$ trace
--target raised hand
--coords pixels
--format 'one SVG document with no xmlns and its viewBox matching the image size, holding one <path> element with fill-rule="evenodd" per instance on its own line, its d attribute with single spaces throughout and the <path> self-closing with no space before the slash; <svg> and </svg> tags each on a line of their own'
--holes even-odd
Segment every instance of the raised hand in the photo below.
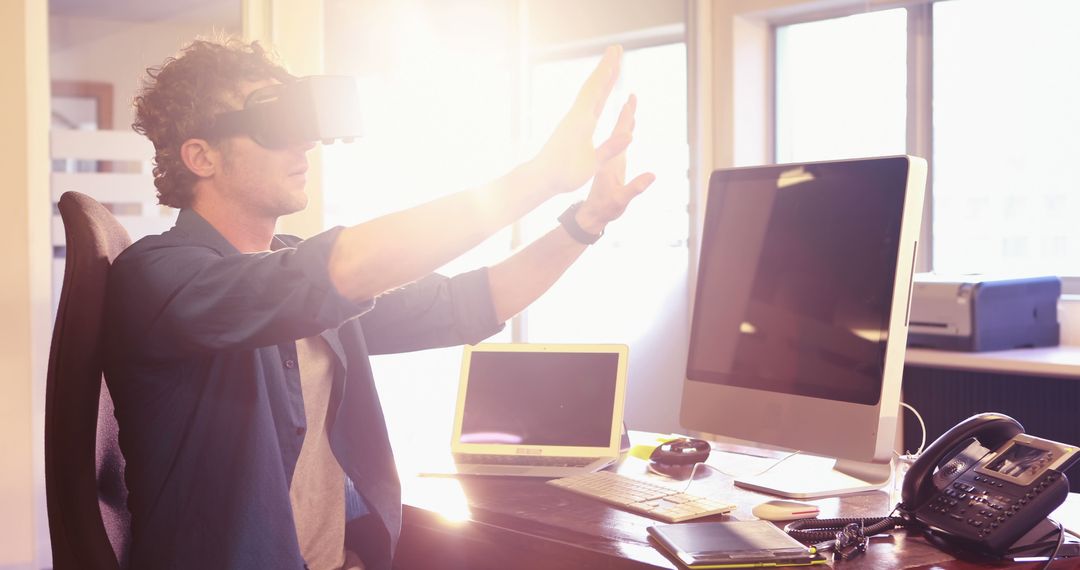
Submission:
<svg viewBox="0 0 1080 570">
<path fill-rule="evenodd" d="M 626 157 L 625 144 L 622 151 L 601 162 L 593 180 L 589 195 L 577 214 L 577 221 L 582 228 L 594 234 L 599 234 L 607 223 L 621 216 L 630 201 L 650 186 L 655 179 L 652 173 L 644 173 L 625 184 Z M 632 94 L 623 107 L 609 140 L 626 140 L 628 144 L 632 137 L 635 121 L 636 99 Z"/>
<path fill-rule="evenodd" d="M 561 121 L 534 161 L 540 175 L 552 193 L 575 191 L 593 176 L 600 164 L 624 151 L 630 142 L 630 135 L 617 129 L 608 140 L 595 148 L 592 141 L 597 122 L 618 76 L 622 50 L 621 46 L 608 47 L 600 62 L 581 88 L 571 108 Z"/>
</svg>

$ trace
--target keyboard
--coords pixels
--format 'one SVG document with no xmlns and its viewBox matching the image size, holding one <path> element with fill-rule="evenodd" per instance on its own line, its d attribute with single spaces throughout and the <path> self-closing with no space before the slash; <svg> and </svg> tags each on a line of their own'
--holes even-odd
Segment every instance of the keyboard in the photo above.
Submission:
<svg viewBox="0 0 1080 570">
<path fill-rule="evenodd" d="M 598 471 L 548 481 L 547 483 L 634 512 L 646 515 L 670 523 L 679 522 L 716 514 L 727 513 L 734 509 L 735 505 L 705 496 L 682 492 L 654 483 L 646 482 L 607 471 Z"/>
</svg>

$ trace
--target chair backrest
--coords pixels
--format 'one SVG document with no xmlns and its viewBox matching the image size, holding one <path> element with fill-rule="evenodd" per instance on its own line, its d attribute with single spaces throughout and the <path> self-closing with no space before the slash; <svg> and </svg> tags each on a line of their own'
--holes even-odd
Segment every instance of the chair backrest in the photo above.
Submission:
<svg viewBox="0 0 1080 570">
<path fill-rule="evenodd" d="M 54 569 L 59 570 L 74 568 L 96 570 L 115 570 L 125 568 L 130 535 L 130 516 L 126 508 L 126 488 L 123 478 L 124 461 L 117 442 L 117 427 L 110 395 L 102 380 L 102 333 L 107 275 L 112 260 L 132 242 L 127 232 L 103 206 L 88 196 L 75 192 L 65 192 L 57 204 L 64 224 L 66 239 L 65 271 L 51 346 L 47 377 L 45 425 L 45 466 L 47 502 Z"/>
</svg>

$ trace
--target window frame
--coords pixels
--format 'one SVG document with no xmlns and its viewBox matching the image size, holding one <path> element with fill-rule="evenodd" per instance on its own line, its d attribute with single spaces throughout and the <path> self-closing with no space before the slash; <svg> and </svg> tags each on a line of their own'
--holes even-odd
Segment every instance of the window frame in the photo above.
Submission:
<svg viewBox="0 0 1080 570">
<path fill-rule="evenodd" d="M 933 242 L 932 225 L 933 221 L 932 98 L 933 93 L 932 42 L 932 4 L 935 0 L 875 4 L 869 11 L 864 5 L 801 13 L 796 16 L 769 18 L 770 47 L 769 60 L 770 72 L 769 131 L 771 138 L 769 152 L 769 160 L 775 163 L 777 159 L 777 126 L 778 96 L 776 88 L 779 72 L 776 45 L 778 28 L 787 26 L 898 8 L 907 8 L 907 100 L 905 153 L 927 158 L 928 172 L 916 267 L 916 271 L 927 272 L 933 267 Z"/>
<path fill-rule="evenodd" d="M 928 174 L 916 271 L 927 272 L 933 269 L 934 173 L 933 134 L 933 4 L 944 0 L 875 1 L 871 4 L 862 3 L 823 10 L 811 9 L 797 13 L 766 18 L 769 28 L 769 105 L 767 130 L 770 136 L 769 159 L 773 162 L 777 160 L 776 137 L 776 116 L 778 105 L 776 89 L 778 69 L 776 49 L 777 29 L 785 26 L 898 8 L 907 9 L 907 80 L 906 153 L 927 158 Z M 1080 276 L 1060 275 L 1064 294 L 1080 296 Z"/>
</svg>

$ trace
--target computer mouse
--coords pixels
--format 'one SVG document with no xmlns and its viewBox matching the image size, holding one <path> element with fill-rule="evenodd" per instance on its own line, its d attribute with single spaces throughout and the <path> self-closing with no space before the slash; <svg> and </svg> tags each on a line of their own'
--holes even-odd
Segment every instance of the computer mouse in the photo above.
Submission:
<svg viewBox="0 0 1080 570">
<path fill-rule="evenodd" d="M 652 463 L 663 465 L 691 465 L 703 462 L 709 457 L 711 446 L 707 441 L 694 438 L 677 438 L 663 443 L 654 449 L 649 458 Z"/>
<path fill-rule="evenodd" d="M 770 500 L 755 506 L 752 510 L 752 514 L 760 519 L 770 521 L 785 521 L 801 519 L 813 518 L 817 517 L 820 511 L 817 506 L 800 502 L 784 500 Z"/>
</svg>

